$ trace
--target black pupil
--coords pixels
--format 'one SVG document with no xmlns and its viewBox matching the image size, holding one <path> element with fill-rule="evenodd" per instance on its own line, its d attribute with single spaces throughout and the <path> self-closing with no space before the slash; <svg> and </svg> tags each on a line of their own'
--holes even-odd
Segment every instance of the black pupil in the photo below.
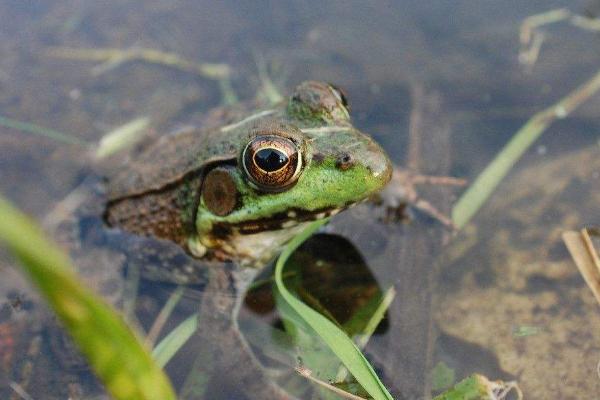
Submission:
<svg viewBox="0 0 600 400">
<path fill-rule="evenodd" d="M 268 148 L 259 150 L 255 154 L 255 161 L 258 166 L 262 169 L 267 172 L 271 172 L 276 171 L 286 165 L 288 161 L 288 157 L 282 152 L 278 150 L 271 148 Z"/>
</svg>

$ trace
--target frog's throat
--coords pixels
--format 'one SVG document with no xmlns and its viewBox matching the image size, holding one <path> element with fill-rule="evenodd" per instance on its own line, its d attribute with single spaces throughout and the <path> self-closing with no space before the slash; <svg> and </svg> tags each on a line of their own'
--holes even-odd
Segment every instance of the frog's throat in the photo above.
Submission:
<svg viewBox="0 0 600 400">
<path fill-rule="evenodd" d="M 268 218 L 247 221 L 236 223 L 214 222 L 212 226 L 212 235 L 217 237 L 224 238 L 233 234 L 248 235 L 268 231 L 274 231 L 291 228 L 301 223 L 324 219 L 336 215 L 348 207 L 342 207 L 340 208 L 330 208 L 313 211 L 309 211 L 300 209 L 290 209 L 284 213 L 280 213 Z"/>
<path fill-rule="evenodd" d="M 188 250 L 196 257 L 208 260 L 227 261 L 233 261 L 243 267 L 260 268 L 269 263 L 281 250 L 285 244 L 304 229 L 307 224 L 314 220 L 326 218 L 335 215 L 345 208 L 331 208 L 312 211 L 294 209 L 267 219 L 247 221 L 242 223 L 229 224 L 225 222 L 213 222 L 212 229 L 208 232 L 199 233 L 188 241 Z"/>
</svg>

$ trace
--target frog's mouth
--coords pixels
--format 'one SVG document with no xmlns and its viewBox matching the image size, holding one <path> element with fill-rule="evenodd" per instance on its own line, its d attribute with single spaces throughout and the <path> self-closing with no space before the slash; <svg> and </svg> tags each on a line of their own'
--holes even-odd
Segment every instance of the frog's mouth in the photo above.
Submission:
<svg viewBox="0 0 600 400">
<path fill-rule="evenodd" d="M 274 231 L 292 228 L 300 224 L 326 218 L 333 216 L 349 207 L 345 206 L 340 208 L 331 208 L 309 211 L 301 209 L 291 209 L 284 213 L 278 213 L 269 218 L 247 221 L 233 224 L 217 223 L 213 226 L 213 236 L 224 238 L 228 237 L 233 233 L 244 235 L 254 234 L 269 231 Z"/>
</svg>

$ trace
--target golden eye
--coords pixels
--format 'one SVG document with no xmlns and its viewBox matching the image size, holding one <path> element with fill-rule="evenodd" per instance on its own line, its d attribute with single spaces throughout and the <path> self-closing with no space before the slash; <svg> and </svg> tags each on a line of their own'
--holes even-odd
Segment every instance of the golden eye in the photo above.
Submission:
<svg viewBox="0 0 600 400">
<path fill-rule="evenodd" d="M 296 180 L 301 170 L 302 163 L 298 148 L 291 140 L 283 137 L 272 135 L 262 135 L 256 137 L 249 142 L 242 154 L 242 161 L 244 169 L 249 180 L 253 183 L 260 189 L 266 191 L 281 191 L 290 187 Z"/>
</svg>

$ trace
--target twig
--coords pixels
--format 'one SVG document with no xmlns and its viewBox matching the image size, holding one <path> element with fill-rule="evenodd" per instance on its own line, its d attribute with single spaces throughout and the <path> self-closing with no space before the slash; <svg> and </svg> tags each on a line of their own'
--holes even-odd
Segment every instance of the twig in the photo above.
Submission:
<svg viewBox="0 0 600 400">
<path fill-rule="evenodd" d="M 533 38 L 535 30 L 541 26 L 546 25 L 564 20 L 571 16 L 571 12 L 565 8 L 561 8 L 548 11 L 538 14 L 530 16 L 524 19 L 520 29 L 520 41 L 522 48 L 529 46 Z"/>
<path fill-rule="evenodd" d="M 492 382 L 491 385 L 498 385 L 493 389 L 494 399 L 499 400 L 505 400 L 510 392 L 514 390 L 516 392 L 518 400 L 523 400 L 523 394 L 521 390 L 516 381 L 511 381 L 509 382 L 502 382 L 498 383 Z"/>
<path fill-rule="evenodd" d="M 530 72 L 537 61 L 540 53 L 541 47 L 544 41 L 545 37 L 543 33 L 537 31 L 533 33 L 533 38 L 530 45 L 526 47 L 522 47 L 519 52 L 518 59 L 520 63 L 526 66 L 527 72 Z"/>
<path fill-rule="evenodd" d="M 600 31 L 600 18 L 591 18 L 578 15 L 573 15 L 570 20 L 571 24 L 579 28 L 591 31 L 596 32 Z"/>
<path fill-rule="evenodd" d="M 333 385 L 318 379 L 312 376 L 312 371 L 305 367 L 301 366 L 297 366 L 295 369 L 297 373 L 311 381 L 339 395 L 344 398 L 352 400 L 367 400 L 362 397 L 360 397 L 340 389 Z"/>
<path fill-rule="evenodd" d="M 231 74 L 231 69 L 227 64 L 217 63 L 197 63 L 189 61 L 173 53 L 163 52 L 158 50 L 145 48 L 132 48 L 128 49 L 106 48 L 88 49 L 82 48 L 52 47 L 47 50 L 47 54 L 52 57 L 67 59 L 78 60 L 97 61 L 102 63 L 93 69 L 93 74 L 98 75 L 123 63 L 133 61 L 140 61 L 167 66 L 196 74 L 209 79 L 218 80 L 229 78 Z"/>
<path fill-rule="evenodd" d="M 10 382 L 9 386 L 21 399 L 26 400 L 33 400 L 33 398 L 24 390 L 22 386 L 15 382 Z"/>
<path fill-rule="evenodd" d="M 7 117 L 0 116 L 0 125 L 5 127 L 43 136 L 50 138 L 59 142 L 84 146 L 88 146 L 89 143 L 76 137 L 51 129 L 30 123 L 18 121 Z"/>
<path fill-rule="evenodd" d="M 541 46 L 545 38 L 544 34 L 537 29 L 542 26 L 561 21 L 567 19 L 571 16 L 571 12 L 565 8 L 548 11 L 527 17 L 521 25 L 519 37 L 520 41 L 520 48 L 518 58 L 520 63 L 526 66 L 528 70 L 531 70 L 539 57 Z"/>
<path fill-rule="evenodd" d="M 565 8 L 552 10 L 531 16 L 526 18 L 521 25 L 519 37 L 520 41 L 520 47 L 518 59 L 520 63 L 526 66 L 529 71 L 537 61 L 540 53 L 541 46 L 546 36 L 539 30 L 540 27 L 565 20 L 568 20 L 573 26 L 590 31 L 596 32 L 600 31 L 600 19 L 587 17 L 575 14 Z"/>
</svg>

